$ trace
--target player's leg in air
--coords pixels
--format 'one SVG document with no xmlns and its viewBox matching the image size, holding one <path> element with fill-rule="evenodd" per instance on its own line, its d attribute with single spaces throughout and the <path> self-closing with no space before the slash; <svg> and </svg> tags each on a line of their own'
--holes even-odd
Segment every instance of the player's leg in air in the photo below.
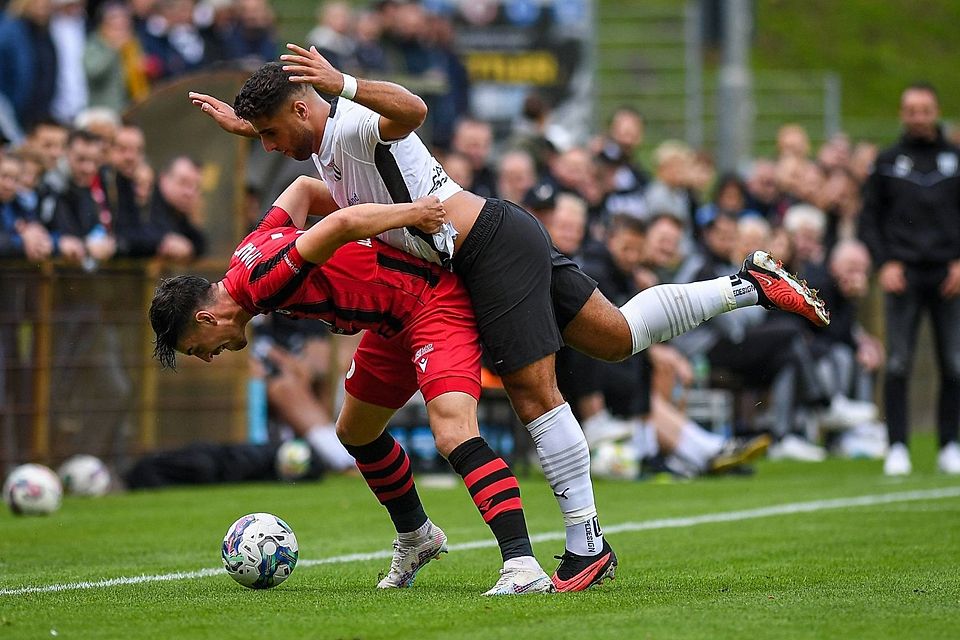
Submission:
<svg viewBox="0 0 960 640">
<path fill-rule="evenodd" d="M 590 356 L 609 361 L 618 361 L 644 350 L 652 344 L 665 341 L 692 329 L 708 319 L 734 309 L 758 304 L 768 309 L 778 309 L 801 315 L 817 326 L 829 325 L 829 314 L 822 300 L 802 281 L 785 271 L 781 263 L 763 251 L 755 251 L 746 258 L 738 274 L 692 283 L 659 285 L 642 291 L 618 309 L 597 290 L 564 330 L 563 337 L 569 345 Z"/>
<path fill-rule="evenodd" d="M 407 453 L 385 429 L 389 417 L 413 394 L 408 384 L 386 384 L 398 378 L 391 373 L 413 367 L 409 357 L 384 359 L 381 354 L 395 346 L 369 333 L 364 336 L 347 379 L 347 393 L 337 424 L 338 436 L 357 461 L 358 468 L 374 494 L 388 511 L 397 531 L 394 555 L 389 572 L 378 584 L 379 588 L 411 587 L 419 569 L 446 551 L 446 534 L 427 517 L 416 490 Z M 554 591 L 553 584 L 534 557 L 525 522 L 517 480 L 507 465 L 480 436 L 477 421 L 478 381 L 475 393 L 452 390 L 458 386 L 457 377 L 433 379 L 435 383 L 420 386 L 427 403 L 428 415 L 438 450 L 462 478 L 482 517 L 497 539 L 503 561 L 500 579 L 483 595 L 511 595 Z M 382 398 L 387 407 L 363 401 L 356 396 Z"/>
</svg>

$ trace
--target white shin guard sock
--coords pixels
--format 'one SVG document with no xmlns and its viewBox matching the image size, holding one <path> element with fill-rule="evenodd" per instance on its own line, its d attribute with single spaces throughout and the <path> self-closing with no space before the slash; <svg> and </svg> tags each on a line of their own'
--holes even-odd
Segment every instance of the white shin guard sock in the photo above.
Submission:
<svg viewBox="0 0 960 640">
<path fill-rule="evenodd" d="M 347 451 L 337 437 L 335 427 L 331 425 L 319 425 L 310 429 L 304 437 L 311 447 L 325 464 L 334 471 L 342 471 L 354 468 L 356 463 L 354 459 Z"/>
<path fill-rule="evenodd" d="M 694 328 L 706 320 L 724 312 L 737 308 L 738 302 L 734 295 L 733 281 L 728 275 L 717 279 L 683 284 L 668 284 L 655 286 L 641 292 L 619 308 L 630 328 L 634 353 L 644 350 L 652 344 L 668 340 Z"/>
<path fill-rule="evenodd" d="M 710 459 L 719 453 L 723 446 L 725 440 L 722 436 L 706 430 L 692 422 L 687 422 L 681 429 L 678 443 L 673 453 L 694 465 L 701 471 L 705 469 Z"/>
<path fill-rule="evenodd" d="M 534 441 L 541 466 L 562 511 L 566 530 L 566 549 L 579 555 L 597 555 L 603 548 L 603 539 L 596 518 L 597 514 L 590 475 L 590 458 L 587 443 L 582 430 L 568 404 L 564 403 L 525 425 Z"/>
</svg>

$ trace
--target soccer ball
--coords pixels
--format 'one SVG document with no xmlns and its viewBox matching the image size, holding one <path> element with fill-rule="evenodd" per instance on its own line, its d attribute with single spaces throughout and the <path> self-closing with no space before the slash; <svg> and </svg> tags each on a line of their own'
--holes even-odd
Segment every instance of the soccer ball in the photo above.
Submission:
<svg viewBox="0 0 960 640">
<path fill-rule="evenodd" d="M 281 519 L 269 513 L 253 513 L 239 518 L 229 529 L 222 543 L 222 559 L 227 572 L 232 578 L 242 585 L 252 589 L 267 589 L 278 585 L 287 579 L 295 568 L 298 558 L 298 544 L 292 529 Z"/>
<path fill-rule="evenodd" d="M 52 513 L 59 508 L 62 496 L 62 488 L 60 480 L 52 470 L 45 466 L 37 464 L 25 464 L 15 468 L 10 474 L 3 485 L 3 498 L 14 514 L 35 515 L 42 515 Z"/>
<path fill-rule="evenodd" d="M 611 479 L 632 480 L 637 478 L 639 471 L 639 467 L 637 451 L 632 445 L 626 443 L 610 442 L 603 442 L 591 452 L 591 472 L 594 477 Z"/>
<path fill-rule="evenodd" d="M 67 493 L 83 496 L 101 496 L 106 494 L 109 490 L 111 482 L 110 472 L 101 460 L 91 455 L 75 455 L 63 463 L 58 470 L 58 474 Z"/>
<path fill-rule="evenodd" d="M 312 453 L 309 444 L 302 440 L 295 439 L 284 442 L 278 449 L 276 456 L 276 470 L 279 477 L 284 480 L 290 481 L 302 478 L 310 471 Z"/>
</svg>

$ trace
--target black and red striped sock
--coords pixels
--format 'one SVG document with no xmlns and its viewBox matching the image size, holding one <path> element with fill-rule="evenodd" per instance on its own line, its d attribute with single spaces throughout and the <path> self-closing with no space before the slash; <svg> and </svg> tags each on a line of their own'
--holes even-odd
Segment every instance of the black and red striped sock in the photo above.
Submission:
<svg viewBox="0 0 960 640">
<path fill-rule="evenodd" d="M 358 468 L 365 480 L 380 502 L 388 511 L 398 533 L 405 533 L 414 531 L 426 523 L 427 518 L 415 486 L 410 465 L 410 459 L 399 443 L 385 430 L 377 439 L 365 445 L 344 445 L 348 452 L 356 459 Z"/>
<path fill-rule="evenodd" d="M 495 535 L 504 561 L 517 557 L 533 555 L 522 508 L 519 487 L 516 478 L 503 459 L 498 456 L 480 436 L 466 441 L 455 448 L 448 457 L 448 461 L 457 473 L 463 477 L 464 482 L 484 520 Z"/>
</svg>

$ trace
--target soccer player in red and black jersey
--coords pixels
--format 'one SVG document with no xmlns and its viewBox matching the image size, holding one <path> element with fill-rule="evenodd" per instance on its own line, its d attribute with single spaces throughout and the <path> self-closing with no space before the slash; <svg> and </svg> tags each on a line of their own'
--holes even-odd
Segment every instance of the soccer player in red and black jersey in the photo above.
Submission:
<svg viewBox="0 0 960 640">
<path fill-rule="evenodd" d="M 554 586 L 533 555 L 523 513 L 517 481 L 505 462 L 479 436 L 476 408 L 480 392 L 480 344 L 470 301 L 457 275 L 370 238 L 389 228 L 413 225 L 431 234 L 442 224 L 446 212 L 438 199 L 428 196 L 411 203 L 392 205 L 363 204 L 339 210 L 305 231 L 292 226 L 291 214 L 300 218 L 310 212 L 318 194 L 326 194 L 318 180 L 301 176 L 282 194 L 254 231 L 238 245 L 224 280 L 213 283 L 197 276 L 180 276 L 161 282 L 150 307 L 150 319 L 157 336 L 155 354 L 164 365 L 174 366 L 176 351 L 209 362 L 225 349 L 238 350 L 246 346 L 245 325 L 256 314 L 272 312 L 326 321 L 334 332 L 352 334 L 365 330 L 346 377 L 344 402 L 336 430 L 374 494 L 388 511 L 398 533 L 390 571 L 377 586 L 383 588 L 408 587 L 424 564 L 446 551 L 446 535 L 427 518 L 416 490 L 407 455 L 385 428 L 389 418 L 419 389 L 424 398 L 437 447 L 463 479 L 480 513 L 498 540 L 505 565 L 498 582 L 484 595 L 503 595 L 554 591 Z"/>
</svg>

